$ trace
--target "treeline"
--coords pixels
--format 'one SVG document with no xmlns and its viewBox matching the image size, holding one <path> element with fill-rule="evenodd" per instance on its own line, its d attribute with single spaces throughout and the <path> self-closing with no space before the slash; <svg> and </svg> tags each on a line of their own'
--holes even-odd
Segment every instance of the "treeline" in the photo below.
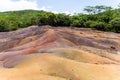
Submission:
<svg viewBox="0 0 120 80">
<path fill-rule="evenodd" d="M 23 28 L 28 27 L 32 25 L 45 25 L 58 26 L 62 26 L 75 27 L 90 28 L 105 31 L 120 32 L 120 8 L 116 9 L 113 9 L 113 8 L 101 5 L 102 6 L 86 6 L 88 7 L 84 8 L 84 11 L 86 11 L 86 14 L 81 14 L 83 13 L 72 15 L 67 15 L 63 13 L 57 14 L 55 14 L 51 12 L 40 11 L 34 10 L 28 10 L 14 11 L 4 12 L 0 12 L 0 31 L 2 32 L 16 30 L 20 28 Z"/>
</svg>

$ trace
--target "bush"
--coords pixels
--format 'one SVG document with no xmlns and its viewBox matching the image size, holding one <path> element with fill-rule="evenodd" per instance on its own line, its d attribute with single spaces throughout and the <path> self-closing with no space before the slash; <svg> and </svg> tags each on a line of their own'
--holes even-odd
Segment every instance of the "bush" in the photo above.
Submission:
<svg viewBox="0 0 120 80">
<path fill-rule="evenodd" d="M 95 23 L 95 21 L 86 21 L 84 24 L 84 25 L 86 28 L 90 28 L 90 25 Z"/>
<path fill-rule="evenodd" d="M 1 19 L 0 22 L 0 32 L 4 32 L 8 31 L 17 30 L 18 28 L 17 22 L 15 21 L 10 20 L 6 19 Z"/>
<path fill-rule="evenodd" d="M 105 31 L 112 31 L 112 25 L 110 24 L 106 24 Z"/>
<path fill-rule="evenodd" d="M 110 23 L 112 27 L 111 26 L 111 31 L 117 32 L 120 33 L 120 18 L 116 18 L 112 20 L 111 19 Z"/>
<path fill-rule="evenodd" d="M 72 27 L 79 27 L 80 25 L 80 24 L 79 20 L 74 20 L 71 24 Z"/>
<path fill-rule="evenodd" d="M 59 26 L 70 26 L 71 22 L 71 17 L 70 16 L 63 13 L 59 14 L 56 14 L 56 25 Z"/>
<path fill-rule="evenodd" d="M 0 21 L 0 32 L 9 31 L 8 26 L 8 22 L 6 20 L 2 19 Z"/>
<path fill-rule="evenodd" d="M 18 28 L 18 23 L 15 21 L 9 21 L 8 28 L 9 26 L 9 31 L 17 30 Z"/>
<path fill-rule="evenodd" d="M 90 24 L 90 26 L 93 30 L 94 29 L 105 31 L 106 29 L 106 23 L 102 22 L 94 22 Z"/>
</svg>

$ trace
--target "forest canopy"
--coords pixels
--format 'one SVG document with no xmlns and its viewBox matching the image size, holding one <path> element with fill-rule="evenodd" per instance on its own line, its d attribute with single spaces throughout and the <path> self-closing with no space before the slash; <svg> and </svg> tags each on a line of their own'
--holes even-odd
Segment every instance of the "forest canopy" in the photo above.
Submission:
<svg viewBox="0 0 120 80">
<path fill-rule="evenodd" d="M 57 27 L 58 26 L 76 27 L 83 28 L 90 28 L 105 31 L 110 31 L 120 33 L 120 8 L 114 9 L 112 7 L 108 6 L 101 5 L 99 6 L 88 6 L 84 8 L 84 11 L 87 13 L 82 13 L 71 15 L 70 14 L 68 15 L 64 13 L 55 14 L 55 13 L 43 11 L 33 10 L 26 10 L 16 11 L 0 12 L 0 32 L 3 32 L 16 30 L 20 28 L 23 28 L 28 27 L 32 25 L 40 25 L 38 26 L 45 25 L 49 25 Z"/>
</svg>

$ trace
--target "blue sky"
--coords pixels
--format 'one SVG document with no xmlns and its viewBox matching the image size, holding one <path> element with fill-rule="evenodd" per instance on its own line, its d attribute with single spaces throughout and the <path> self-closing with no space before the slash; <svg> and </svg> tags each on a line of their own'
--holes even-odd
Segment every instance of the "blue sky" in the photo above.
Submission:
<svg viewBox="0 0 120 80">
<path fill-rule="evenodd" d="M 87 6 L 103 5 L 110 6 L 114 8 L 116 8 L 120 2 L 120 0 L 1 0 L 0 3 L 0 11 L 7 11 L 16 10 L 31 9 L 41 10 L 50 11 L 57 13 L 61 12 L 61 13 L 63 12 L 68 14 L 71 13 L 71 14 L 75 13 L 79 13 L 83 12 L 83 9 Z"/>
<path fill-rule="evenodd" d="M 46 10 L 48 6 L 48 10 L 52 11 L 63 12 L 73 12 L 71 13 L 76 12 L 83 12 L 83 8 L 85 8 L 87 6 L 104 5 L 109 6 L 115 7 L 113 8 L 117 7 L 120 2 L 120 0 L 38 0 L 39 7 L 44 7 L 45 8 L 46 6 Z"/>
</svg>

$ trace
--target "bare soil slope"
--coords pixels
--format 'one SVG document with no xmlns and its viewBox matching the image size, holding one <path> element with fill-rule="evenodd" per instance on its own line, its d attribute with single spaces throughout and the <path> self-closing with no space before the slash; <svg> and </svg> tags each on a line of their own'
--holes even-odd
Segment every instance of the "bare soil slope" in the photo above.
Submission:
<svg viewBox="0 0 120 80">
<path fill-rule="evenodd" d="M 115 33 L 98 31 L 89 29 L 84 29 L 74 28 L 74 29 L 63 27 L 59 27 L 44 26 L 40 27 L 32 27 L 11 32 L 0 33 L 0 68 L 1 66 L 0 73 L 0 80 L 120 80 L 120 34 Z"/>
</svg>

